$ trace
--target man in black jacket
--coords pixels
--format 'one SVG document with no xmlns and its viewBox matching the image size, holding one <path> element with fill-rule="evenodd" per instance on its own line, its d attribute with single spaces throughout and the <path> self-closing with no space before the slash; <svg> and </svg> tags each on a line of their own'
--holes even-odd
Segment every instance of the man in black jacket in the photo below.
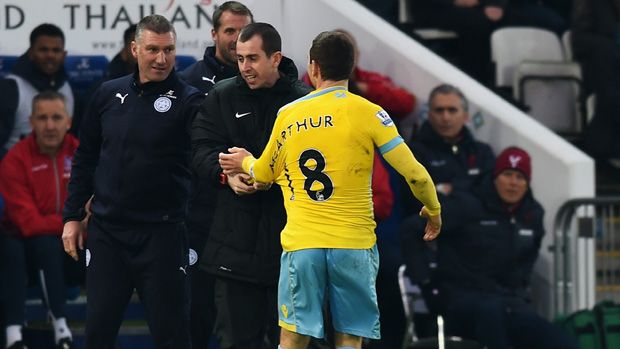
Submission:
<svg viewBox="0 0 620 349">
<path fill-rule="evenodd" d="M 476 140 L 466 125 L 470 118 L 468 111 L 468 102 L 461 90 L 454 86 L 447 84 L 442 84 L 435 87 L 429 95 L 429 103 L 428 118 L 415 135 L 409 145 L 416 157 L 427 169 L 436 186 L 437 192 L 443 196 L 449 195 L 454 190 L 471 190 L 479 183 L 481 178 L 488 176 L 492 173 L 495 158 L 491 147 L 487 144 Z M 404 204 L 408 214 L 417 214 L 419 210 L 418 203 L 406 195 Z M 405 191 L 409 191 L 408 185 L 403 185 Z"/>
<path fill-rule="evenodd" d="M 260 154 L 267 142 L 280 107 L 308 93 L 309 89 L 297 80 L 297 70 L 292 61 L 281 54 L 281 37 L 271 25 L 264 23 L 251 23 L 240 32 L 236 48 L 240 73 L 237 77 L 221 81 L 210 91 L 192 126 L 193 165 L 198 175 L 220 185 L 218 191 L 218 202 L 201 264 L 207 271 L 216 275 L 215 300 L 217 309 L 216 330 L 222 349 L 237 348 L 261 348 L 266 333 L 272 344 L 277 342 L 277 285 L 281 250 L 279 235 L 286 221 L 281 190 L 277 187 L 265 187 L 256 193 L 248 175 L 242 174 L 227 176 L 223 174 L 218 162 L 218 154 L 233 146 L 241 146 L 256 154 Z"/>
<path fill-rule="evenodd" d="M 188 246 L 184 222 L 190 187 L 190 146 L 189 127 L 203 97 L 199 91 L 179 79 L 174 71 L 176 32 L 170 22 L 161 15 L 151 15 L 142 19 L 138 25 L 132 51 L 137 60 L 137 73 L 103 83 L 95 93 L 81 130 L 80 145 L 75 155 L 68 196 L 63 213 L 64 226 L 63 237 L 64 250 L 74 258 L 78 258 L 77 249 L 83 249 L 84 231 L 80 221 L 86 217 L 85 206 L 92 196 L 92 217 L 89 222 L 87 248 L 85 255 L 88 298 L 85 347 L 112 349 L 126 306 L 135 288 L 146 308 L 147 320 L 157 348 L 190 348 L 189 327 L 189 284 L 187 278 Z"/>
<path fill-rule="evenodd" d="M 212 331 L 215 317 L 214 294 L 214 276 L 199 268 L 211 224 L 217 201 L 217 186 L 221 185 L 207 178 L 201 178 L 194 173 L 192 180 L 192 187 L 187 225 L 189 235 L 192 300 L 191 307 L 191 325 L 192 347 L 197 348 L 206 348 Z M 228 1 L 217 7 L 213 14 L 213 28 L 211 32 L 214 45 L 206 48 L 203 59 L 191 65 L 179 74 L 187 82 L 197 88 L 206 95 L 218 81 L 236 76 L 239 72 L 237 62 L 236 43 L 240 30 L 253 21 L 252 13 L 246 6 L 236 1 Z"/>
<path fill-rule="evenodd" d="M 494 168 L 492 177 L 487 177 L 474 193 L 466 191 L 456 191 L 442 201 L 442 206 L 445 217 L 443 233 L 437 242 L 438 274 L 437 278 L 448 333 L 474 339 L 490 349 L 578 348 L 573 340 L 554 325 L 537 314 L 530 306 L 529 290 L 532 272 L 537 259 L 544 234 L 543 220 L 544 210 L 534 198 L 529 186 L 531 178 L 531 161 L 528 153 L 518 147 L 509 147 L 499 155 Z M 403 230 L 403 251 L 411 262 L 414 247 L 425 222 L 421 219 L 412 216 L 407 222 L 410 229 Z"/>
</svg>

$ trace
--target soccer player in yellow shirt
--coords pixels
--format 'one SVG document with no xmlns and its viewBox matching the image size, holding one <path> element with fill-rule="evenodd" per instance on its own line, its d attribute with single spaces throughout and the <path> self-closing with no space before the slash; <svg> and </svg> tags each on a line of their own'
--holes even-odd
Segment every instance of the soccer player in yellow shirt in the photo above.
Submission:
<svg viewBox="0 0 620 349">
<path fill-rule="evenodd" d="M 324 297 L 328 296 L 335 333 L 336 349 L 361 348 L 362 337 L 377 339 L 380 335 L 379 318 L 375 285 L 379 261 L 374 230 L 371 185 L 373 154 L 376 147 L 389 164 L 405 177 L 413 193 L 424 205 L 420 214 L 428 219 L 423 239 L 432 240 L 439 234 L 441 226 L 440 208 L 433 182 L 425 168 L 419 164 L 398 133 L 390 117 L 381 107 L 347 91 L 348 80 L 354 63 L 354 47 L 346 35 L 334 31 L 320 33 L 313 41 L 310 51 L 309 74 L 317 90 L 280 108 L 268 145 L 258 159 L 242 148 L 229 148 L 230 154 L 220 153 L 220 164 L 226 173 L 247 172 L 258 184 L 275 182 L 282 187 L 288 222 L 281 233 L 282 253 L 278 293 L 279 323 L 282 328 L 280 349 L 306 348 L 310 336 L 320 338 L 324 335 L 322 312 Z"/>
</svg>

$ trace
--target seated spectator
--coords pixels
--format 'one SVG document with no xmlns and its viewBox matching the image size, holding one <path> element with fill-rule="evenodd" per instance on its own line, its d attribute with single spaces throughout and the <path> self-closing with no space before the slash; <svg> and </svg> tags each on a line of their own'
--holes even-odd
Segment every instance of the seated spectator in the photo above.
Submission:
<svg viewBox="0 0 620 349">
<path fill-rule="evenodd" d="M 433 179 L 441 200 L 443 195 L 448 195 L 454 190 L 471 190 L 483 177 L 491 174 L 494 164 L 494 153 L 488 144 L 476 140 L 466 124 L 469 120 L 468 101 L 462 92 L 457 88 L 448 84 L 442 84 L 435 87 L 429 95 L 429 102 L 428 118 L 413 137 L 409 145 L 417 159 L 426 168 Z M 407 214 L 417 214 L 420 206 L 412 200 L 408 200 L 403 204 Z"/>
<path fill-rule="evenodd" d="M 544 209 L 534 198 L 530 189 L 531 171 L 531 162 L 529 154 L 517 147 L 511 147 L 504 150 L 497 159 L 492 177 L 487 177 L 476 191 L 476 195 L 466 191 L 455 191 L 442 202 L 444 229 L 437 242 L 438 275 L 436 280 L 440 285 L 441 303 L 440 310 L 446 317 L 446 333 L 474 339 L 489 349 L 577 348 L 576 342 L 559 328 L 537 314 L 530 306 L 530 281 L 533 268 L 538 255 L 544 233 L 543 222 Z M 403 231 L 403 241 L 421 240 L 424 222 L 416 216 L 408 219 L 410 229 Z M 408 247 L 403 250 L 408 254 Z"/>
<path fill-rule="evenodd" d="M 16 80 L 16 91 L 5 91 L 11 94 L 17 94 L 18 103 L 16 109 L 10 111 L 0 110 L 7 115 L 0 115 L 0 119 L 7 120 L 7 130 L 12 130 L 5 137 L 0 139 L 1 152 L 5 153 L 22 138 L 30 134 L 32 130 L 30 120 L 32 112 L 32 98 L 40 92 L 47 90 L 53 90 L 63 94 L 66 100 L 67 111 L 75 117 L 77 109 L 73 91 L 67 80 L 68 76 L 64 68 L 64 62 L 66 55 L 64 34 L 61 29 L 52 24 L 45 23 L 36 27 L 30 34 L 30 48 L 17 61 L 6 78 Z"/>
<path fill-rule="evenodd" d="M 551 30 L 561 36 L 567 26 L 561 16 L 541 4 L 536 0 L 428 0 L 426 1 L 416 1 L 412 10 L 417 26 L 432 26 L 458 32 L 457 47 L 458 65 L 464 71 L 479 81 L 489 86 L 493 84 L 490 48 L 490 35 L 497 28 L 507 26 L 528 26 L 539 27 Z"/>
<path fill-rule="evenodd" d="M 572 41 L 575 59 L 581 63 L 587 92 L 596 94 L 596 103 L 594 117 L 585 131 L 584 139 L 586 151 L 596 158 L 620 158 L 620 143 L 616 139 L 620 131 L 620 1 L 602 1 L 574 0 L 574 9 L 572 27 Z"/>
<path fill-rule="evenodd" d="M 4 230 L 7 234 L 0 256 L 2 286 L 4 297 L 4 318 L 6 322 L 6 347 L 12 349 L 25 348 L 21 330 L 25 320 L 25 307 L 27 280 L 27 265 L 36 268 L 44 299 L 54 330 L 56 348 L 67 349 L 73 347 L 71 332 L 67 325 L 64 313 L 65 299 L 65 281 L 63 267 L 64 256 L 61 239 L 63 229 L 62 216 L 62 207 L 67 195 L 67 188 L 71 171 L 72 159 L 78 143 L 74 137 L 68 134 L 71 122 L 63 95 L 54 91 L 45 91 L 35 96 L 32 101 L 32 113 L 30 120 L 34 132 L 16 144 L 8 153 L 0 164 L 0 194 L 6 199 Z"/>
<path fill-rule="evenodd" d="M 105 80 L 115 79 L 132 73 L 136 70 L 136 61 L 131 51 L 131 43 L 134 39 L 137 25 L 133 24 L 126 29 L 123 34 L 123 38 L 124 46 L 114 57 L 110 62 L 107 69 Z"/>
<path fill-rule="evenodd" d="M 348 32 L 339 28 L 338 31 L 348 36 L 354 45 L 356 55 L 355 58 L 355 67 L 349 80 L 349 91 L 364 97 L 370 101 L 383 107 L 393 119 L 398 120 L 402 119 L 414 110 L 416 100 L 414 95 L 404 88 L 394 84 L 390 78 L 375 72 L 363 70 L 358 65 L 360 52 L 353 36 Z M 307 72 L 302 78 L 303 82 L 310 86 L 313 86 Z"/>
</svg>

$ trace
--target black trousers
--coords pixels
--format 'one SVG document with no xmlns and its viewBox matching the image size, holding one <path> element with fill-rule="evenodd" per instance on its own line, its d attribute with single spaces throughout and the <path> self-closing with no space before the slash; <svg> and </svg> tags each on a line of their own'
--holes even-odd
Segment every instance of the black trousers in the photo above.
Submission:
<svg viewBox="0 0 620 349">
<path fill-rule="evenodd" d="M 265 286 L 224 278 L 216 277 L 215 288 L 215 302 L 217 310 L 215 330 L 220 342 L 220 349 L 256 349 L 277 348 L 279 341 L 279 330 L 277 316 L 277 286 Z"/>
<path fill-rule="evenodd" d="M 89 349 L 110 349 L 115 348 L 116 337 L 124 315 L 124 311 L 135 288 L 145 308 L 146 317 L 156 348 L 167 348 L 184 349 L 191 348 L 189 330 L 189 305 L 190 295 L 188 271 L 188 247 L 185 226 L 181 223 L 140 225 L 115 225 L 94 219 L 89 223 L 86 255 L 87 315 L 85 335 L 85 346 Z"/>
<path fill-rule="evenodd" d="M 42 299 L 55 318 L 64 317 L 64 311 L 66 292 L 63 265 L 63 253 L 62 244 L 59 236 L 38 236 L 26 238 L 7 237 L 2 237 L 0 262 L 1 298 L 4 304 L 4 317 L 7 325 L 22 325 L 25 321 L 25 303 L 27 294 L 28 274 L 35 276 L 36 282 L 41 285 Z"/>
<path fill-rule="evenodd" d="M 190 263 L 194 263 L 190 266 L 191 276 L 191 291 L 192 297 L 190 311 L 190 326 L 192 349 L 207 349 L 213 332 L 216 310 L 214 302 L 214 294 L 215 276 L 201 269 L 200 264 L 213 216 L 217 192 L 207 181 L 198 182 L 194 180 L 191 194 L 199 197 L 192 200 L 187 219 L 187 225 L 189 238 L 190 254 Z M 203 199 L 207 203 L 199 202 L 199 199 Z"/>
<path fill-rule="evenodd" d="M 523 349 L 578 349 L 577 342 L 560 328 L 535 313 L 526 302 L 516 297 L 508 296 L 462 288 L 454 288 L 449 290 L 446 306 L 446 331 L 451 335 L 457 335 L 476 340 L 489 349 L 502 349 L 506 348 Z"/>
</svg>

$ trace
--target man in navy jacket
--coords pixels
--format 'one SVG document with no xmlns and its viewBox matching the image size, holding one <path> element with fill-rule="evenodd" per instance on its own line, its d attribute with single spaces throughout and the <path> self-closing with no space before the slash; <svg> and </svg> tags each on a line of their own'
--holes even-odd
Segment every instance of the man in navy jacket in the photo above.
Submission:
<svg viewBox="0 0 620 349">
<path fill-rule="evenodd" d="M 126 306 L 135 288 L 146 308 L 147 320 L 157 348 L 190 348 L 189 321 L 188 245 L 184 222 L 190 187 L 190 147 L 189 126 L 203 98 L 201 93 L 178 78 L 174 71 L 176 33 L 171 23 L 162 15 L 150 15 L 140 20 L 131 50 L 139 65 L 135 74 L 104 82 L 95 93 L 80 132 L 80 145 L 76 153 L 69 186 L 69 195 L 63 212 L 64 220 L 63 244 L 66 252 L 77 260 L 77 249 L 83 249 L 84 232 L 80 221 L 86 217 L 85 206 L 92 196 L 92 217 L 89 223 L 86 255 L 88 299 L 85 346 L 89 348 L 113 348 Z"/>
</svg>

